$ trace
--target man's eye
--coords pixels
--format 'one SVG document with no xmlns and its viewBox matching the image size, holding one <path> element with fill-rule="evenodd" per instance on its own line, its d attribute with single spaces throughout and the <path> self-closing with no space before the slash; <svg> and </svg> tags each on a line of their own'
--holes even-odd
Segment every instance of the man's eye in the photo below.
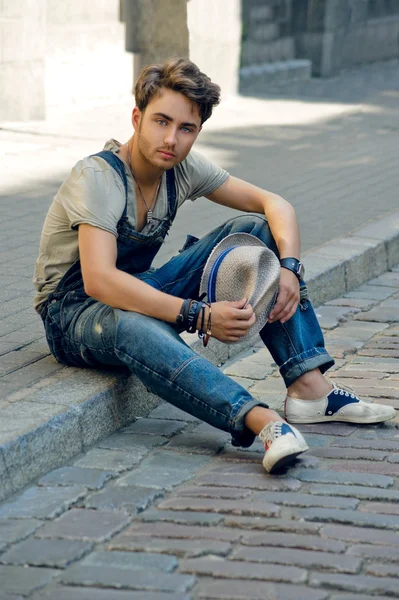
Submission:
<svg viewBox="0 0 399 600">
<path fill-rule="evenodd" d="M 167 124 L 165 120 L 161 119 L 159 119 L 156 121 L 158 124 L 165 125 Z"/>
<path fill-rule="evenodd" d="M 191 129 L 186 127 L 183 127 L 181 128 L 183 132 L 187 133 L 191 133 L 192 131 Z"/>
</svg>

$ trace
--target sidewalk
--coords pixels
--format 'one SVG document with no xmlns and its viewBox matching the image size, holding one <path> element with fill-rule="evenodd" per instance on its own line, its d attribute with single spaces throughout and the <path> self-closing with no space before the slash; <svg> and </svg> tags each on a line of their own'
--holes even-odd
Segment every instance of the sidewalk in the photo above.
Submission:
<svg viewBox="0 0 399 600">
<path fill-rule="evenodd" d="M 399 262 L 399 215 L 397 199 L 397 154 L 399 119 L 398 95 L 399 85 L 398 61 L 348 71 L 333 80 L 310 82 L 297 97 L 231 98 L 219 107 L 202 132 L 199 147 L 236 175 L 282 193 L 294 203 L 301 224 L 307 279 L 315 306 L 343 294 L 364 282 L 383 273 Z M 131 106 L 119 105 L 56 116 L 45 123 L 3 124 L 0 130 L 1 229 L 0 234 L 0 300 L 2 308 L 0 329 L 0 499 L 5 499 L 48 471 L 62 465 L 83 450 L 140 416 L 144 416 L 160 402 L 134 378 L 63 367 L 49 355 L 41 321 L 32 308 L 32 273 L 45 213 L 58 186 L 78 157 L 94 151 L 111 135 L 126 140 Z M 235 213 L 199 199 L 182 207 L 169 239 L 160 253 L 160 260 L 165 260 L 175 253 L 188 232 L 200 236 Z M 217 364 L 223 364 L 242 348 L 238 346 L 227 347 L 212 340 L 205 355 Z"/>
<path fill-rule="evenodd" d="M 148 415 L 106 438 L 0 506 L 0 599 L 119 600 L 377 600 L 399 596 L 398 576 L 399 542 L 399 420 L 380 425 L 322 424 L 300 426 L 311 448 L 285 475 L 267 476 L 261 466 L 263 451 L 258 441 L 248 450 L 232 448 L 226 435 L 163 402 Z M 365 397 L 399 408 L 399 266 L 316 309 L 329 349 L 337 362 L 332 377 L 352 386 Z M 224 366 L 224 371 L 281 412 L 284 396 L 283 385 L 265 348 L 256 348 L 242 353 Z"/>
</svg>

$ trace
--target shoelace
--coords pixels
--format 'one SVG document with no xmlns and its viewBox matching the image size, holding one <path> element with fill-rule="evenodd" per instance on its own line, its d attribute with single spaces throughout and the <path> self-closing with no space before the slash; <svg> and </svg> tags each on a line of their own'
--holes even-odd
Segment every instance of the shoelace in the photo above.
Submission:
<svg viewBox="0 0 399 600">
<path fill-rule="evenodd" d="M 333 386 L 334 390 L 333 389 L 334 394 L 343 396 L 350 397 L 353 399 L 358 399 L 354 389 L 349 386 L 345 384 L 343 384 L 333 381 L 330 380 Z M 373 401 L 371 400 L 363 400 L 364 402 L 373 403 Z"/>
<path fill-rule="evenodd" d="M 276 438 L 282 436 L 282 422 L 278 422 L 274 423 L 271 423 L 267 430 L 259 436 L 262 442 L 266 447 L 272 443 Z"/>
</svg>

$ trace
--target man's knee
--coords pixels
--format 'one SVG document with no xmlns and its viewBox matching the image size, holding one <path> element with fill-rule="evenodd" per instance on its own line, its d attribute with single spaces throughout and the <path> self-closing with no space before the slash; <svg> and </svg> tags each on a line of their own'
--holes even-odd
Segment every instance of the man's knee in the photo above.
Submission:
<svg viewBox="0 0 399 600">
<path fill-rule="evenodd" d="M 228 230 L 228 234 L 239 233 L 247 233 L 256 237 L 262 241 L 271 249 L 278 254 L 277 248 L 265 215 L 249 213 L 234 217 L 225 223 L 225 226 Z"/>
</svg>

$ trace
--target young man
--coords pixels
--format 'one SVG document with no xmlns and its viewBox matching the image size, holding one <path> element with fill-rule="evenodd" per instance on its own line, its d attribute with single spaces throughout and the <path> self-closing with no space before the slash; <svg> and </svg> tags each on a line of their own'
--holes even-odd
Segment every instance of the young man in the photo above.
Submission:
<svg viewBox="0 0 399 600">
<path fill-rule="evenodd" d="M 285 416 L 290 423 L 329 421 L 373 423 L 393 418 L 396 412 L 390 407 L 366 403 L 353 394 L 332 385 L 322 374 L 335 363 L 325 350 L 322 334 L 301 278 L 300 243 L 297 221 L 292 206 L 279 196 L 231 176 L 225 171 L 191 149 L 204 123 L 220 100 L 220 89 L 189 60 L 174 58 L 161 65 L 149 65 L 142 70 L 135 87 L 136 105 L 132 113 L 133 136 L 123 144 L 111 139 L 105 146 L 106 152 L 80 160 L 63 183 L 50 208 L 44 226 L 34 280 L 37 292 L 34 305 L 44 321 L 48 343 L 54 356 L 64 364 L 86 367 L 126 367 L 141 378 L 147 387 L 164 399 L 220 429 L 230 432 L 234 445 L 249 447 L 257 434 L 264 443 L 266 451 L 263 463 L 268 472 L 275 471 L 308 448 L 299 431 L 186 345 L 179 336 L 177 323 L 185 299 L 198 300 L 200 278 L 207 259 L 215 245 L 231 233 L 244 232 L 256 236 L 275 252 L 281 261 L 281 275 L 277 301 L 260 335 L 279 367 L 287 388 Z M 151 264 L 165 237 L 179 207 L 185 200 L 205 196 L 211 201 L 243 211 L 243 215 L 230 220 L 184 250 L 159 269 L 151 269 Z M 238 341 L 254 323 L 253 309 L 244 297 L 240 302 L 216 302 L 211 305 L 210 326 L 212 336 L 223 342 Z M 191 313 L 191 330 L 200 328 L 200 315 Z M 204 317 L 207 323 L 210 309 L 206 305 Z M 184 304 L 189 311 L 196 302 Z"/>
</svg>

